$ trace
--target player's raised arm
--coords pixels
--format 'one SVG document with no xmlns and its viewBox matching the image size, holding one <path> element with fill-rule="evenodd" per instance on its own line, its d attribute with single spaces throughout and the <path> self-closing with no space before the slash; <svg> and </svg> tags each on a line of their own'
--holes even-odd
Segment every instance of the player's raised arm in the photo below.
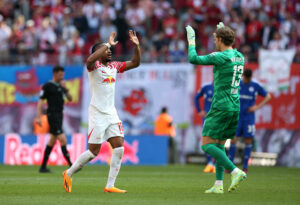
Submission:
<svg viewBox="0 0 300 205">
<path fill-rule="evenodd" d="M 106 50 L 110 48 L 111 46 L 115 46 L 118 42 L 119 41 L 115 41 L 116 33 L 117 32 L 112 32 L 110 35 L 108 42 L 109 43 L 103 43 L 101 47 L 91 54 L 88 58 L 86 63 L 87 69 L 91 69 L 94 68 L 95 64 L 96 61 L 99 60 Z"/>
<path fill-rule="evenodd" d="M 132 61 L 127 61 L 126 64 L 125 71 L 138 67 L 140 65 L 141 55 L 139 45 L 139 41 L 135 31 L 130 30 L 129 33 L 129 37 L 132 42 L 133 42 L 134 46 L 134 55 L 132 59 L 130 60 Z"/>
<path fill-rule="evenodd" d="M 214 57 L 215 53 L 209 54 L 211 55 L 198 56 L 196 51 L 195 38 L 195 33 L 194 29 L 190 26 L 189 25 L 186 27 L 188 44 L 189 45 L 188 50 L 188 58 L 190 63 L 198 65 L 214 65 L 216 62 Z M 214 33 L 214 37 L 215 39 L 215 35 Z"/>
</svg>

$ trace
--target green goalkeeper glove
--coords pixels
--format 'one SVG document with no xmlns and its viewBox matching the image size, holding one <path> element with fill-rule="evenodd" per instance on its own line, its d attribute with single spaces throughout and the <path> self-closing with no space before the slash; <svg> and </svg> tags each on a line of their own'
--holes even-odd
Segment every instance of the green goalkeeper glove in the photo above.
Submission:
<svg viewBox="0 0 300 205">
<path fill-rule="evenodd" d="M 223 22 L 219 22 L 218 26 L 217 24 L 217 29 L 224 27 L 224 26 Z"/>
<path fill-rule="evenodd" d="M 189 25 L 187 27 L 186 25 L 187 38 L 189 46 L 195 46 L 195 32 L 193 28 Z"/>
</svg>

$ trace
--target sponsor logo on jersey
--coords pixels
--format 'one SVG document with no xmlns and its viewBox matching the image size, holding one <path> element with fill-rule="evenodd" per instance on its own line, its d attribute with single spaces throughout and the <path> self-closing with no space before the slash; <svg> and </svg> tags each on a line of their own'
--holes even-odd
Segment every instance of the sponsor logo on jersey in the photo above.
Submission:
<svg viewBox="0 0 300 205">
<path fill-rule="evenodd" d="M 106 78 L 101 82 L 106 83 L 110 84 L 115 83 L 115 79 L 113 77 L 109 76 L 110 77 Z"/>
</svg>

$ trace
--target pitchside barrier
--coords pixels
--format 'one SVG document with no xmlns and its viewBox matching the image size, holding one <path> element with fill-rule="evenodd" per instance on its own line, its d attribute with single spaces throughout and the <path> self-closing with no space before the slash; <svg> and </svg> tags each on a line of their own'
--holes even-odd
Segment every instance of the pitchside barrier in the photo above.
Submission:
<svg viewBox="0 0 300 205">
<path fill-rule="evenodd" d="M 274 153 L 256 152 L 252 152 L 249 161 L 249 165 L 252 166 L 273 166 L 278 165 L 277 158 L 278 160 L 278 154 Z M 186 157 L 186 163 L 191 164 L 206 164 L 206 158 L 204 154 L 188 154 Z M 237 155 L 234 160 L 234 163 L 238 165 L 242 164 L 243 160 L 243 156 L 241 155 Z"/>
<path fill-rule="evenodd" d="M 11 133 L 4 136 L 0 136 L 0 163 L 10 165 L 40 165 L 43 159 L 44 150 L 49 138 L 49 135 L 43 135 L 33 136 L 35 135 L 22 136 L 18 134 Z M 168 143 L 168 138 L 165 137 L 150 136 L 125 136 L 124 147 L 123 164 L 140 165 L 167 165 Z M 68 143 L 67 148 L 70 154 L 71 160 L 73 163 L 79 156 L 79 155 L 87 149 L 87 135 L 78 133 L 67 137 Z M 112 155 L 113 150 L 109 144 L 110 143 L 103 143 L 99 155 L 89 163 L 92 164 L 100 164 L 109 163 Z M 48 163 L 50 165 L 68 165 L 61 151 L 59 142 L 57 142 L 53 148 Z"/>
<path fill-rule="evenodd" d="M 258 141 L 257 139 L 254 144 L 255 150 L 257 151 L 253 151 L 251 152 L 251 156 L 249 159 L 249 165 L 252 166 L 272 166 L 281 165 L 288 166 L 284 164 L 283 164 L 278 161 L 278 156 L 280 155 L 276 153 L 264 152 L 258 147 L 264 144 L 260 142 L 258 143 L 261 145 L 257 145 Z M 186 163 L 193 164 L 206 164 L 207 162 L 206 156 L 202 153 L 190 153 L 186 155 Z M 243 142 L 243 139 L 239 138 L 238 139 L 236 146 L 237 147 L 236 154 L 234 159 L 234 163 L 238 165 L 242 164 L 243 162 L 243 156 L 245 145 Z M 228 140 L 225 145 L 226 151 L 226 152 L 229 150 L 230 144 Z"/>
</svg>

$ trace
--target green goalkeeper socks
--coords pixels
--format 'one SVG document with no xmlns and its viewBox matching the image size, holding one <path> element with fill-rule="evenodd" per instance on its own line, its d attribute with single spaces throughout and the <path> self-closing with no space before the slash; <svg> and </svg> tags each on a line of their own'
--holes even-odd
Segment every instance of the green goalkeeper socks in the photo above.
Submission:
<svg viewBox="0 0 300 205">
<path fill-rule="evenodd" d="M 229 159 L 226 155 L 224 150 L 222 150 L 217 146 L 214 144 L 205 144 L 207 145 L 202 145 L 202 147 L 203 151 L 207 153 L 213 157 L 215 159 L 219 166 L 223 166 L 223 167 L 231 172 L 236 167 Z"/>
<path fill-rule="evenodd" d="M 215 164 L 216 170 L 216 180 L 223 180 L 224 176 L 224 173 L 225 169 L 220 163 L 217 159 Z M 222 151 L 225 153 L 225 146 L 221 144 L 215 143 L 215 147 L 216 146 Z"/>
</svg>

